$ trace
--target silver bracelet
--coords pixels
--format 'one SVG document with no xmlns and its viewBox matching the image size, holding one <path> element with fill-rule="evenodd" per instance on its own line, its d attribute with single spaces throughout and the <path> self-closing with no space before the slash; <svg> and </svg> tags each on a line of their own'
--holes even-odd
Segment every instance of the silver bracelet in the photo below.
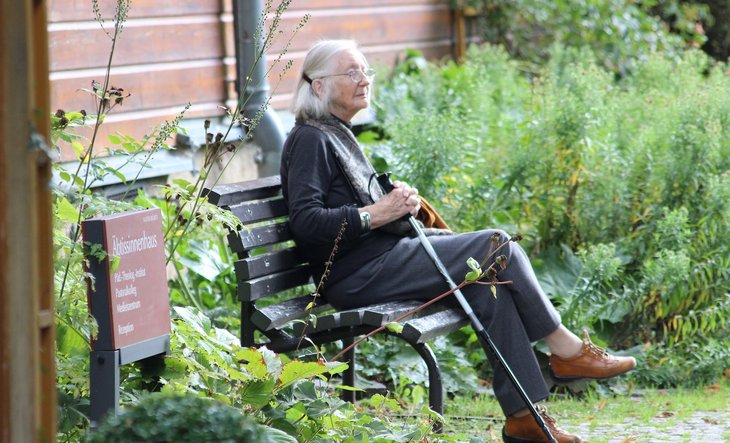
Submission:
<svg viewBox="0 0 730 443">
<path fill-rule="evenodd" d="M 359 213 L 360 217 L 361 229 L 361 231 L 365 232 L 370 230 L 371 222 L 371 217 L 369 213 L 370 212 L 364 211 Z"/>
</svg>

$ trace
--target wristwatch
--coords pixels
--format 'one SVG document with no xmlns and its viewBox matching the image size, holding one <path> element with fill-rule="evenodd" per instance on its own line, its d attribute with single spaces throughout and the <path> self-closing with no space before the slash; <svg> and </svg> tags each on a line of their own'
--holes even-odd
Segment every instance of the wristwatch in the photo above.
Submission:
<svg viewBox="0 0 730 443">
<path fill-rule="evenodd" d="M 361 231 L 365 232 L 370 230 L 371 221 L 371 217 L 368 211 L 363 211 L 359 213 L 361 226 Z"/>
</svg>

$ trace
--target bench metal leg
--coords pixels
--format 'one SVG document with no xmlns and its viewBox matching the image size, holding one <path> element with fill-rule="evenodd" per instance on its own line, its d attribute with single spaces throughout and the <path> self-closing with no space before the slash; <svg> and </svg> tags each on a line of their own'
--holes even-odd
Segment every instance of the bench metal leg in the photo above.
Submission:
<svg viewBox="0 0 730 443">
<path fill-rule="evenodd" d="M 356 365 L 355 361 L 356 353 L 356 347 L 352 347 L 345 355 L 344 360 L 348 361 L 348 368 L 343 373 L 343 385 L 355 388 L 355 383 Z M 356 393 L 354 390 L 343 390 L 340 397 L 345 401 L 352 403 L 355 403 Z M 354 338 L 351 337 L 342 339 L 342 345 L 344 349 L 349 346 L 354 342 Z"/>
<path fill-rule="evenodd" d="M 414 342 L 399 334 L 383 331 L 387 334 L 404 340 L 412 346 L 427 365 L 429 377 L 429 405 L 432 410 L 440 415 L 443 415 L 443 402 L 444 392 L 442 379 L 439 365 L 434 353 L 426 343 L 420 343 Z M 433 428 L 434 432 L 439 433 L 443 432 L 443 427 L 442 423 L 435 423 Z"/>
<path fill-rule="evenodd" d="M 250 347 L 254 345 L 254 330 L 250 319 L 253 312 L 253 307 L 251 302 L 241 302 L 240 319 L 240 339 L 242 347 Z"/>
<path fill-rule="evenodd" d="M 427 365 L 429 377 L 429 405 L 431 409 L 440 415 L 443 415 L 443 384 L 439 365 L 433 352 L 427 344 L 419 343 L 410 343 Z M 439 433 L 443 432 L 443 426 L 441 422 L 434 424 L 434 432 Z"/>
</svg>

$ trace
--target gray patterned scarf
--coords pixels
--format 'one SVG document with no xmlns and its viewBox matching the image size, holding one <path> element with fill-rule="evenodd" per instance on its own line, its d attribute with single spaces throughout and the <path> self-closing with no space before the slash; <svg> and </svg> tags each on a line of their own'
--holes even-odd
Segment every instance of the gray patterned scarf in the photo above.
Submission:
<svg viewBox="0 0 730 443">
<path fill-rule="evenodd" d="M 318 120 L 307 119 L 298 121 L 298 123 L 314 127 L 326 134 L 330 142 L 329 146 L 342 172 L 348 181 L 355 196 L 362 206 L 369 206 L 385 194 L 375 178 L 377 174 L 372 165 L 365 155 L 350 128 L 345 123 L 333 117 Z M 379 228 L 387 232 L 403 236 L 413 235 L 412 230 L 408 222 L 403 220 L 397 220 Z"/>
</svg>

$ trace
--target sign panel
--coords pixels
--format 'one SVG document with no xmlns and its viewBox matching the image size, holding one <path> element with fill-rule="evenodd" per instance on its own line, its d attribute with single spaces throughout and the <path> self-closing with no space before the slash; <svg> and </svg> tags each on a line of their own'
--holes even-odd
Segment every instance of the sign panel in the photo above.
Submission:
<svg viewBox="0 0 730 443">
<path fill-rule="evenodd" d="M 83 222 L 82 231 L 86 248 L 98 243 L 107 255 L 101 262 L 97 257 L 87 256 L 90 273 L 94 276 L 95 284 L 90 284 L 88 299 L 90 311 L 99 325 L 99 333 L 94 345 L 94 350 L 111 350 L 123 348 L 170 333 L 170 315 L 161 213 L 158 208 L 94 218 Z M 119 262 L 112 267 L 113 261 Z"/>
</svg>

